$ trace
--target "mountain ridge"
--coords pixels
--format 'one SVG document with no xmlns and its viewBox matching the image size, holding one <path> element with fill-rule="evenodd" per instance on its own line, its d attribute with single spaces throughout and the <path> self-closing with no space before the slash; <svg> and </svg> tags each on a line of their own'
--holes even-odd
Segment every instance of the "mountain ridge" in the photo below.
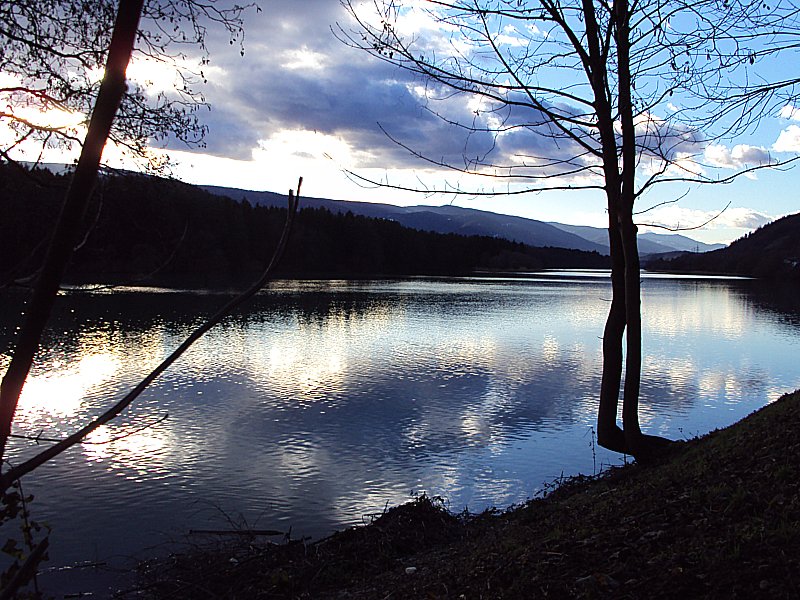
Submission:
<svg viewBox="0 0 800 600">
<path fill-rule="evenodd" d="M 731 243 L 728 247 L 703 254 L 685 254 L 677 257 L 656 259 L 648 263 L 647 269 L 675 272 L 698 272 L 740 275 L 752 277 L 796 280 L 800 278 L 800 212 L 776 220 Z"/>
<path fill-rule="evenodd" d="M 548 222 L 450 205 L 435 206 L 417 205 L 405 207 L 390 204 L 303 197 L 303 207 L 325 208 L 335 213 L 347 213 L 396 221 L 400 224 L 417 230 L 503 238 L 536 247 L 558 247 L 597 252 L 607 255 L 609 251 L 606 229 Z M 658 234 L 649 232 L 639 235 L 639 248 L 642 256 L 678 252 L 704 252 L 722 248 L 723 244 L 705 244 L 686 236 L 674 234 Z M 199 185 L 204 191 L 238 200 L 244 199 L 255 205 L 285 206 L 285 196 L 274 192 L 246 190 L 209 185 Z"/>
<path fill-rule="evenodd" d="M 183 182 L 130 172 L 105 174 L 92 196 L 83 224 L 83 242 L 73 255 L 65 281 L 70 283 L 137 284 L 216 289 L 242 286 L 263 272 L 264 261 L 282 233 L 287 209 L 281 197 L 277 206 L 256 205 L 226 196 L 217 195 Z M 416 275 L 447 276 L 486 272 L 524 272 L 570 268 L 608 268 L 608 257 L 599 253 L 556 247 L 533 247 L 498 237 L 419 231 L 390 219 L 368 217 L 306 204 L 295 217 L 286 252 L 275 274 L 282 277 L 390 277 Z M 37 272 L 69 184 L 69 176 L 44 169 L 32 174 L 0 162 L 0 287 L 25 281 Z M 425 212 L 410 212 L 414 216 L 429 220 Z M 447 214 L 436 216 L 446 222 Z"/>
<path fill-rule="evenodd" d="M 357 215 L 395 221 L 404 226 L 422 231 L 503 238 L 535 247 L 551 247 L 581 250 L 608 255 L 609 249 L 607 229 L 588 226 L 556 223 L 450 205 L 431 206 L 427 205 L 417 205 L 405 207 L 391 204 L 303 197 L 303 207 L 325 208 L 335 213 L 352 213 Z M 706 244 L 682 235 L 647 232 L 638 236 L 639 251 L 642 257 L 658 258 L 656 255 L 669 255 L 679 252 L 703 253 L 724 248 L 724 244 Z M 285 207 L 285 194 L 266 191 L 257 191 L 211 185 L 194 185 L 215 195 L 228 197 L 235 200 L 245 199 L 252 204 L 273 207 Z M 69 172 L 71 165 L 45 163 L 36 165 L 58 175 Z"/>
</svg>

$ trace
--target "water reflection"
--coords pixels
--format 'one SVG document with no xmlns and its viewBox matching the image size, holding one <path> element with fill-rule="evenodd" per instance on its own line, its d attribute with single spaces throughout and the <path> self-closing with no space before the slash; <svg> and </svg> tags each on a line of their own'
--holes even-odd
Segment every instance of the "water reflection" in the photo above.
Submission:
<svg viewBox="0 0 800 600">
<path fill-rule="evenodd" d="M 180 532 L 220 516 L 186 508 L 202 500 L 271 527 L 292 526 L 297 534 L 320 535 L 408 497 L 412 489 L 445 495 L 455 510 L 522 501 L 561 473 L 591 472 L 596 463 L 616 463 L 620 457 L 607 453 L 593 454 L 591 444 L 601 361 L 601 334 L 611 292 L 606 274 L 572 272 L 515 278 L 421 279 L 369 282 L 333 281 L 286 281 L 274 283 L 248 310 L 235 314 L 203 338 L 139 400 L 125 417 L 98 430 L 90 441 L 50 466 L 37 508 L 68 541 L 56 539 L 54 553 L 63 562 L 85 558 L 88 543 L 100 553 L 128 552 L 153 544 L 154 532 Z M 643 283 L 645 346 L 641 419 L 648 430 L 677 438 L 728 424 L 800 384 L 794 361 L 800 340 L 797 295 L 768 293 L 761 282 L 648 278 Z M 218 295 L 127 290 L 113 293 L 70 293 L 59 298 L 59 313 L 24 396 L 17 431 L 54 436 L 84 422 L 125 391 L 180 341 L 191 328 L 226 299 Z M 11 348 L 14 323 L 0 320 L 0 348 Z M 24 308 L 21 297 L 9 297 L 11 316 Z M 21 442 L 14 442 L 12 458 L 31 450 Z M 137 428 L 166 414 L 170 418 L 142 431 Z M 65 520 L 63 499 L 70 498 L 70 518 Z M 101 512 L 95 509 L 98 496 L 104 498 Z"/>
<path fill-rule="evenodd" d="M 61 418 L 74 416 L 80 408 L 84 397 L 96 386 L 111 380 L 119 368 L 119 359 L 110 353 L 86 353 L 75 362 L 65 365 L 59 359 L 43 365 L 43 369 L 29 378 L 24 387 L 18 408 L 18 419 L 24 422 L 32 422 L 38 419 L 50 417 Z"/>
</svg>

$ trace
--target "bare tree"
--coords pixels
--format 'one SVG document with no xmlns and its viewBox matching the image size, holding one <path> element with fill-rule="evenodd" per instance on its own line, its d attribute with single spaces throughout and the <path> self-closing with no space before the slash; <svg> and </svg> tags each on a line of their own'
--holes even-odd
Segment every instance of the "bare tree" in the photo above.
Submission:
<svg viewBox="0 0 800 600">
<path fill-rule="evenodd" d="M 270 277 L 285 250 L 297 206 L 302 179 L 298 182 L 297 195 L 290 191 L 287 218 L 282 235 L 261 277 L 246 290 L 226 304 L 205 323 L 200 326 L 145 378 L 127 394 L 113 404 L 104 412 L 73 433 L 17 465 L 6 467 L 7 461 L 3 460 L 17 405 L 57 294 L 63 273 L 79 237 L 82 219 L 97 175 L 104 147 L 116 130 L 119 139 L 145 144 L 146 132 L 152 134 L 149 123 L 141 123 L 138 132 L 132 123 L 125 123 L 126 73 L 137 39 L 149 48 L 153 48 L 153 39 L 143 35 L 138 27 L 145 0 L 120 0 L 118 9 L 113 12 L 113 33 L 101 56 L 92 57 L 105 67 L 91 115 L 85 140 L 81 144 L 81 153 L 54 231 L 43 266 L 40 270 L 12 358 L 0 385 L 0 495 L 15 509 L 1 511 L 4 520 L 16 512 L 19 499 L 11 500 L 8 490 L 22 477 L 81 441 L 91 432 L 116 417 L 189 347 L 206 332 L 259 291 Z M 25 535 L 30 552 L 24 562 L 13 565 L 0 592 L 0 598 L 10 598 L 33 577 L 48 548 L 47 536 L 35 545 L 28 531 Z M 41 41 L 40 31 L 28 21 L 26 32 L 34 32 L 35 43 L 3 49 L 2 58 L 35 48 Z M 22 122 L 20 127 L 29 129 L 21 138 L 44 132 L 46 142 L 49 135 L 64 134 Z M 66 52 L 61 45 L 42 49 L 54 52 L 57 59 L 54 73 L 67 82 L 70 74 L 57 71 L 58 62 Z M 193 16 L 192 2 L 167 2 L 167 7 L 189 7 Z M 52 24 L 44 29 L 51 34 L 54 27 L 64 27 L 62 35 L 73 35 L 64 24 Z M 59 10 L 77 9 L 87 2 L 55 6 Z M 2 4 L 3 10 L 29 6 L 23 3 Z M 35 86 L 14 92 L 37 96 Z M 79 45 L 69 53 L 83 56 Z M 180 122 L 169 118 L 165 120 L 173 125 Z M 48 103 L 52 98 L 49 91 L 44 99 Z M 203 3 L 200 9 L 209 10 L 209 4 Z M 121 113 L 123 124 L 117 124 Z M 71 141 L 69 134 L 62 139 Z M 3 117 L 17 118 L 10 114 Z"/>
<path fill-rule="evenodd" d="M 699 2 L 652 0 L 602 2 L 590 0 L 435 0 L 411 7 L 391 0 L 362 3 L 343 1 L 357 25 L 354 31 L 340 26 L 336 34 L 346 43 L 418 75 L 420 101 L 466 139 L 460 156 L 432 156 L 393 137 L 421 160 L 456 173 L 491 177 L 492 190 L 476 191 L 457 186 L 426 190 L 470 195 L 592 189 L 604 191 L 607 206 L 613 295 L 603 334 L 603 367 L 598 416 L 598 442 L 604 447 L 648 461 L 671 443 L 663 438 L 643 434 L 638 420 L 642 354 L 640 274 L 635 204 L 657 183 L 725 183 L 744 173 L 777 164 L 766 154 L 733 172 L 721 172 L 704 160 L 704 147 L 741 128 L 721 120 L 731 92 L 720 74 L 734 76 L 766 39 L 742 35 L 754 22 L 765 27 L 776 11 L 763 3 L 706 0 Z M 429 26 L 404 35 L 405 23 L 423 14 Z M 697 90 L 716 94 L 720 102 L 710 112 Z M 616 424 L 621 385 L 623 397 L 621 428 Z M 368 181 L 354 172 L 352 177 L 383 186 L 386 182 Z M 699 57 L 714 63 L 714 69 L 699 62 Z"/>
<path fill-rule="evenodd" d="M 0 145 L 0 157 L 11 161 L 19 148 L 69 148 L 80 143 L 100 85 L 118 4 L 115 0 L 23 0 L 0 3 L 0 128 L 7 134 Z M 138 82 L 129 80 L 108 138 L 150 168 L 158 169 L 163 166 L 160 158 L 148 152 L 148 145 L 170 137 L 189 145 L 202 145 L 206 129 L 197 116 L 197 109 L 206 105 L 198 86 L 205 80 L 204 68 L 210 61 L 206 45 L 210 25 L 223 29 L 243 54 L 243 14 L 255 4 L 223 3 L 192 0 L 147 0 L 143 5 L 132 61 L 172 75 L 174 82 L 170 89 L 152 93 L 153 87 L 146 78 Z"/>
</svg>

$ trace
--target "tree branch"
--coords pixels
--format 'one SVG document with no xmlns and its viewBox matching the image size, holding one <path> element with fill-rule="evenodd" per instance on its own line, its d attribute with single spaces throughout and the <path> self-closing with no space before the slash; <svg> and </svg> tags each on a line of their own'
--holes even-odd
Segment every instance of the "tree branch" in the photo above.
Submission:
<svg viewBox="0 0 800 600">
<path fill-rule="evenodd" d="M 167 357 L 119 401 L 92 421 L 69 436 L 17 466 L 11 468 L 0 477 L 0 493 L 4 492 L 16 480 L 57 456 L 82 440 L 90 433 L 116 417 L 130 405 L 152 382 L 171 365 L 195 342 L 232 312 L 256 295 L 271 278 L 272 273 L 279 263 L 285 251 L 299 203 L 302 178 L 299 178 L 296 196 L 293 190 L 289 191 L 287 218 L 279 241 L 266 268 L 260 277 L 246 290 L 228 302 L 206 321 L 196 329 Z"/>
</svg>

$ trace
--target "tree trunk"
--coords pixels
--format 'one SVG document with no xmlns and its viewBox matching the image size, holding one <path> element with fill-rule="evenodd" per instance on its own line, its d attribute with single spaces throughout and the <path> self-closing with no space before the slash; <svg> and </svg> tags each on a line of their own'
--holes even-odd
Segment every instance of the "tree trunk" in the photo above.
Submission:
<svg viewBox="0 0 800 600">
<path fill-rule="evenodd" d="M 640 278 L 640 265 L 637 241 L 637 228 L 632 219 L 632 215 L 626 212 L 622 217 L 619 229 L 624 257 L 624 284 L 626 335 L 625 377 L 623 397 L 623 408 L 622 415 L 625 440 L 630 452 L 635 455 L 641 436 L 638 412 L 642 359 L 641 291 Z"/>
<path fill-rule="evenodd" d="M 671 442 L 663 438 L 642 434 L 639 421 L 639 402 L 642 364 L 642 336 L 640 263 L 637 240 L 637 228 L 633 221 L 633 212 L 635 199 L 636 151 L 637 145 L 632 94 L 633 83 L 630 58 L 630 15 L 628 1 L 616 1 L 613 5 L 612 13 L 617 54 L 618 82 L 618 116 L 622 132 L 622 170 L 620 174 L 620 195 L 616 217 L 621 243 L 624 266 L 624 286 L 626 333 L 625 377 L 622 414 L 625 445 L 630 453 L 640 462 L 648 461 L 658 456 Z"/>
<path fill-rule="evenodd" d="M 121 0 L 109 49 L 105 75 L 102 81 L 78 164 L 66 195 L 57 226 L 53 234 L 45 261 L 37 281 L 13 357 L 0 386 L 0 464 L 3 458 L 20 395 L 60 286 L 62 277 L 76 244 L 87 204 L 96 179 L 103 150 L 108 138 L 112 123 L 126 88 L 125 73 L 135 41 L 143 0 Z"/>
<path fill-rule="evenodd" d="M 602 350 L 603 354 L 602 376 L 597 424 L 598 443 L 605 448 L 622 453 L 628 452 L 624 434 L 616 423 L 623 364 L 623 337 L 626 325 L 625 282 L 625 267 L 620 235 L 609 210 L 609 237 L 611 262 L 612 299 L 603 334 Z"/>
<path fill-rule="evenodd" d="M 603 365 L 598 416 L 598 444 L 612 450 L 624 453 L 628 452 L 625 435 L 616 423 L 623 363 L 623 337 L 625 332 L 627 316 L 625 276 L 625 254 L 618 216 L 621 210 L 623 185 L 618 152 L 618 141 L 608 79 L 608 67 L 605 54 L 600 42 L 603 37 L 591 0 L 583 0 L 583 9 L 585 17 L 588 49 L 588 70 L 593 91 L 598 131 L 601 140 L 602 158 L 609 223 L 609 243 L 612 266 L 612 300 L 603 335 Z"/>
</svg>

